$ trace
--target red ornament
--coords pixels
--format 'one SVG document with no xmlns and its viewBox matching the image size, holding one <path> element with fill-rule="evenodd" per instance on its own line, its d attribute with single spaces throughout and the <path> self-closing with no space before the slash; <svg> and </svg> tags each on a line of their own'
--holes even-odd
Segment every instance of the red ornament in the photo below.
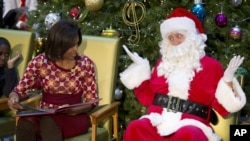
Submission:
<svg viewBox="0 0 250 141">
<path fill-rule="evenodd" d="M 79 9 L 80 8 L 75 7 L 71 9 L 69 13 L 70 16 L 74 19 L 78 19 L 79 17 L 79 12 L 80 14 Z"/>
</svg>

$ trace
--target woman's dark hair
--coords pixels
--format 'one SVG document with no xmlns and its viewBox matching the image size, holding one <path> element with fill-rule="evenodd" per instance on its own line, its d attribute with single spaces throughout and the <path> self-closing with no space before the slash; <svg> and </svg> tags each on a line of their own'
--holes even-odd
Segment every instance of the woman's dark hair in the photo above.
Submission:
<svg viewBox="0 0 250 141">
<path fill-rule="evenodd" d="M 81 44 L 82 40 L 82 34 L 80 29 L 77 25 L 77 24 L 72 21 L 64 20 L 60 20 L 54 24 L 51 28 L 48 33 L 47 39 L 45 45 L 45 54 L 48 59 L 52 61 L 55 61 L 59 59 L 62 59 L 63 56 L 67 50 L 75 45 L 74 41 L 75 42 L 78 36 L 79 39 L 78 46 Z"/>
<path fill-rule="evenodd" d="M 0 37 L 0 45 L 4 45 L 8 47 L 10 50 L 11 48 L 11 46 L 9 42 L 6 38 L 2 37 Z"/>
</svg>

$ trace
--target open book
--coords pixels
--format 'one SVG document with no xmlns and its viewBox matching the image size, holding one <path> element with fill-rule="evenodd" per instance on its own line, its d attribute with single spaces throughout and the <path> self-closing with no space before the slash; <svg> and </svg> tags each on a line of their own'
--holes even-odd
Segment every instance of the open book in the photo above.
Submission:
<svg viewBox="0 0 250 141">
<path fill-rule="evenodd" d="M 59 113 L 64 113 L 69 110 L 76 108 L 81 108 L 88 107 L 90 105 L 95 103 L 99 101 L 101 99 L 94 99 L 96 100 L 92 100 L 87 102 L 74 104 L 59 108 L 55 109 L 43 109 L 31 107 L 25 104 L 21 104 L 21 105 L 23 108 L 23 109 L 16 112 L 16 115 L 14 115 L 15 117 L 32 116 L 47 115 Z"/>
</svg>

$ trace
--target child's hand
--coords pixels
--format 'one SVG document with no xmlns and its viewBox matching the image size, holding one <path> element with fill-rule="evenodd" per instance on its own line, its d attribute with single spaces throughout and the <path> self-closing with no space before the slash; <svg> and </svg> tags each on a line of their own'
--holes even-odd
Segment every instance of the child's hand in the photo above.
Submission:
<svg viewBox="0 0 250 141">
<path fill-rule="evenodd" d="M 16 54 L 16 56 L 12 58 L 9 60 L 8 60 L 7 64 L 9 69 L 13 68 L 15 63 L 18 61 L 21 56 L 20 52 L 17 51 Z"/>
</svg>

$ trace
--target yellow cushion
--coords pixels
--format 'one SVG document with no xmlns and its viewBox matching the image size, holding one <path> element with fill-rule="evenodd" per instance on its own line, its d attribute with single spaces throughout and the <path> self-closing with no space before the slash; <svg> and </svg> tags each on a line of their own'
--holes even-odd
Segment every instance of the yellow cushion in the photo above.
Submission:
<svg viewBox="0 0 250 141">
<path fill-rule="evenodd" d="M 95 65 L 97 72 L 98 94 L 100 98 L 102 98 L 99 105 L 104 105 L 109 104 L 113 101 L 114 97 L 114 93 L 115 89 L 117 72 L 118 68 L 117 68 L 119 48 L 119 38 L 114 38 L 98 36 L 93 36 L 83 35 L 83 40 L 82 44 L 79 48 L 79 52 L 84 54 L 91 58 L 95 64 Z M 107 121 L 107 122 L 103 124 L 103 128 L 97 128 L 97 140 L 100 141 L 108 141 L 111 136 L 112 130 L 111 132 L 110 122 Z M 87 132 L 89 133 L 72 138 L 70 138 L 64 141 L 90 141 L 91 137 L 91 132 Z"/>
<path fill-rule="evenodd" d="M 103 99 L 100 102 L 101 105 L 108 104 L 110 104 L 114 97 L 115 83 L 116 81 L 118 57 L 119 42 L 119 38 L 113 38 L 97 36 L 93 36 L 83 35 L 83 42 L 79 48 L 79 52 L 85 54 L 92 59 L 96 66 L 97 73 L 98 89 L 99 97 Z"/>
<path fill-rule="evenodd" d="M 8 133 L 13 133 L 15 128 L 15 119 L 10 117 L 0 117 L 0 128 L 1 126 L 0 131 L 0 136 Z"/>
<path fill-rule="evenodd" d="M 91 128 L 90 128 L 88 133 L 86 134 L 81 135 L 67 139 L 63 140 L 66 141 L 91 141 Z M 103 128 L 99 128 L 98 126 L 97 131 L 98 136 L 97 141 L 109 141 L 109 137 L 108 133 L 109 134 L 107 130 Z"/>
</svg>

